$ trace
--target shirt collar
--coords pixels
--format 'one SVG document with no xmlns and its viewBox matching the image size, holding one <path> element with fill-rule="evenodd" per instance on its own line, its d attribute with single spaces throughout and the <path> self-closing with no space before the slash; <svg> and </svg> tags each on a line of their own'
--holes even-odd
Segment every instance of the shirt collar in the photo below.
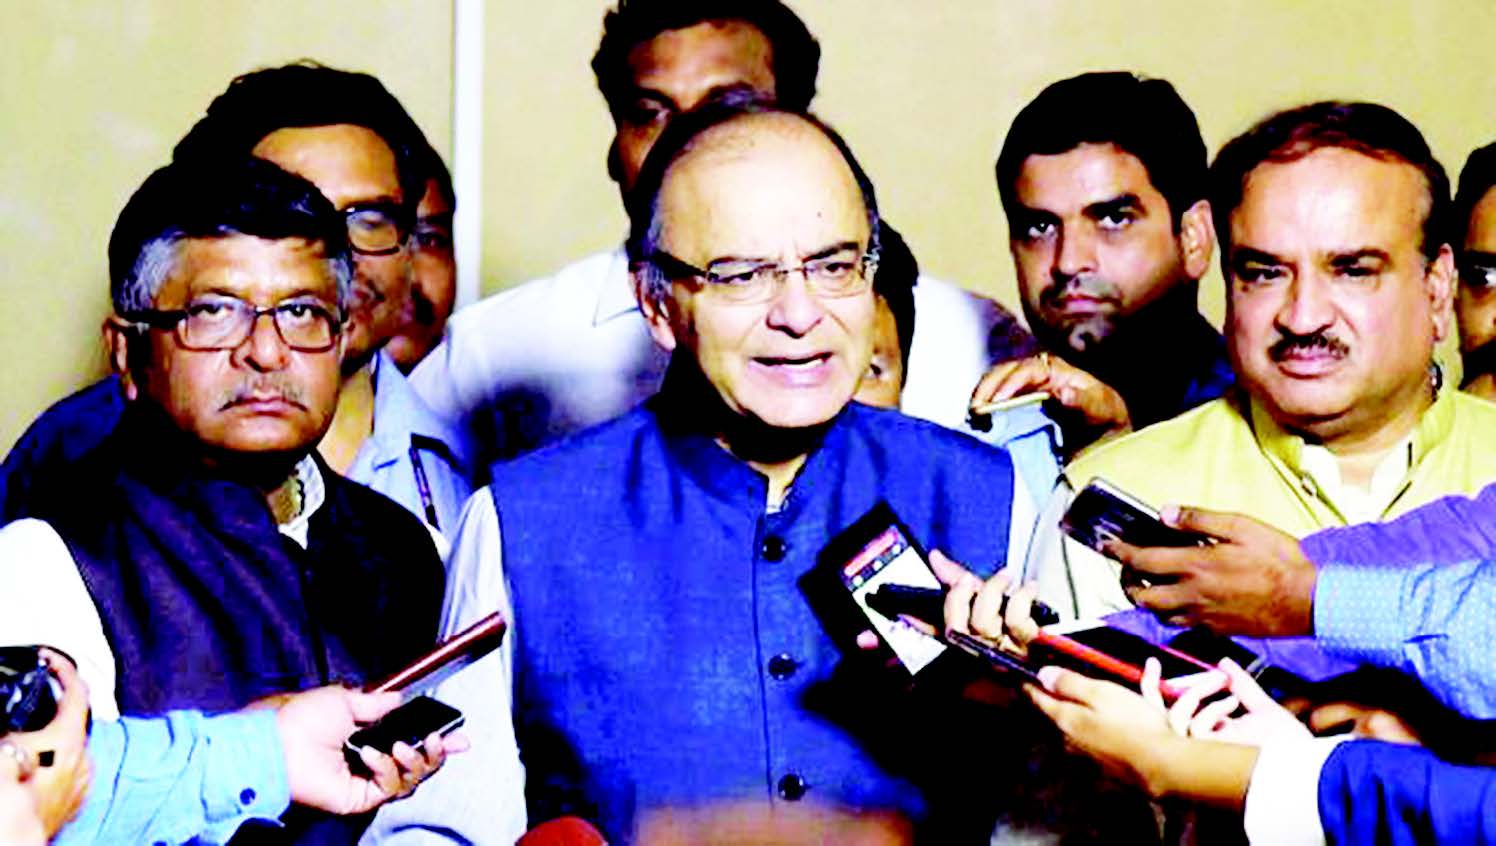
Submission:
<svg viewBox="0 0 1496 846">
<path fill-rule="evenodd" d="M 1308 490 L 1319 490 L 1319 484 L 1315 476 L 1315 458 L 1306 456 L 1306 446 L 1303 438 L 1284 430 L 1255 399 L 1248 399 L 1250 406 L 1250 421 L 1255 438 L 1269 457 L 1281 463 L 1298 482 Z M 1454 388 L 1447 383 L 1442 386 L 1430 407 L 1421 415 L 1412 432 L 1399 445 L 1407 444 L 1407 462 L 1398 480 L 1405 481 L 1412 469 L 1417 467 L 1431 449 L 1448 437 L 1454 424 Z M 1398 485 L 1395 491 L 1400 492 L 1405 485 Z M 1383 469 L 1379 467 L 1376 475 L 1381 476 Z"/>
<path fill-rule="evenodd" d="M 308 544 L 309 520 L 324 503 L 326 496 L 325 481 L 317 464 L 311 455 L 306 455 L 298 462 L 292 475 L 301 488 L 301 509 L 291 520 L 277 525 L 279 531 L 305 549 Z"/>
<path fill-rule="evenodd" d="M 602 283 L 595 288 L 596 298 L 593 317 L 594 325 L 600 325 L 622 315 L 639 311 L 629 272 L 627 257 L 621 247 L 613 252 L 605 271 Z"/>
<path fill-rule="evenodd" d="M 364 448 L 370 450 L 371 467 L 377 468 L 397 461 L 412 445 L 412 436 L 421 436 L 444 443 L 457 461 L 466 463 L 469 455 L 464 439 L 454 431 L 421 400 L 387 352 L 381 350 L 369 365 L 375 383 L 374 428 Z"/>
</svg>

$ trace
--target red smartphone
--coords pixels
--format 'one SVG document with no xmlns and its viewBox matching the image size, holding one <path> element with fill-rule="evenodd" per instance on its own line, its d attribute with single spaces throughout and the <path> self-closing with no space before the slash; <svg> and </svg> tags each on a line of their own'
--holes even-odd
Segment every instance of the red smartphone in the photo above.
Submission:
<svg viewBox="0 0 1496 846">
<path fill-rule="evenodd" d="M 507 630 L 507 623 L 499 612 L 494 612 L 440 644 L 437 648 L 372 688 L 371 692 L 396 691 L 413 695 L 429 691 L 442 681 L 499 647 Z"/>
<path fill-rule="evenodd" d="M 1214 666 L 1178 650 L 1155 644 L 1134 634 L 1102 624 L 1091 622 L 1080 628 L 1057 626 L 1041 630 L 1037 638 L 1029 643 L 1029 664 L 1036 666 L 1052 664 L 1095 677 L 1116 681 L 1135 689 L 1141 681 L 1144 664 L 1149 657 L 1159 659 L 1163 680 L 1161 688 L 1166 700 L 1173 700 L 1187 688 L 1190 677 L 1217 671 Z"/>
</svg>

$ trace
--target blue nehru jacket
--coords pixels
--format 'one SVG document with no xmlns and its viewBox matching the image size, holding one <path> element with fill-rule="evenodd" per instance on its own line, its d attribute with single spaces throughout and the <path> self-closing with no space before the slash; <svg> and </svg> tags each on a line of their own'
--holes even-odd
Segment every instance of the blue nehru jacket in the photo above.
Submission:
<svg viewBox="0 0 1496 846">
<path fill-rule="evenodd" d="M 894 413 L 851 404 L 832 422 L 778 511 L 766 511 L 766 479 L 704 434 L 673 428 L 674 413 L 657 400 L 596 430 L 494 468 L 493 490 L 515 618 L 515 723 L 527 772 L 527 796 L 532 824 L 569 812 L 593 819 L 613 840 L 627 839 L 640 813 L 663 806 L 695 806 L 718 801 L 812 801 L 856 808 L 897 809 L 919 822 L 937 796 L 921 791 L 918 758 L 950 723 L 922 722 L 898 705 L 898 687 L 860 687 L 796 584 L 828 541 L 881 500 L 886 500 L 919 540 L 987 574 L 1000 566 L 1006 553 L 1013 475 L 1008 455 L 967 436 Z"/>
</svg>

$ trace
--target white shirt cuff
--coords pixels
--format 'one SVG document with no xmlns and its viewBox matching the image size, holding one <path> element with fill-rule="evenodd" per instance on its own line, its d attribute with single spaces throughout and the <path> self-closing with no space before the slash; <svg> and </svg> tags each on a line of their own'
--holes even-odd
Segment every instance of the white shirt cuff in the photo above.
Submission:
<svg viewBox="0 0 1496 846">
<path fill-rule="evenodd" d="M 1249 844 L 1279 846 L 1321 846 L 1325 841 L 1318 805 L 1318 784 L 1322 768 L 1333 750 L 1351 735 L 1270 742 L 1261 748 L 1251 776 L 1245 802 L 1244 827 Z"/>
</svg>

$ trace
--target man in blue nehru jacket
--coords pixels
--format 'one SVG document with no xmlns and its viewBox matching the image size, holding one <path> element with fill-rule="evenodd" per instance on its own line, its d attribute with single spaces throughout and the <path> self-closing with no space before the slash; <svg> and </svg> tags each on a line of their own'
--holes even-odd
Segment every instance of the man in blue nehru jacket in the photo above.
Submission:
<svg viewBox="0 0 1496 846">
<path fill-rule="evenodd" d="M 754 104 L 722 105 L 676 119 L 651 152 L 630 201 L 629 257 L 637 294 L 653 338 L 673 356 L 662 390 L 646 405 L 614 421 L 495 468 L 493 485 L 470 500 L 454 549 L 444 628 L 453 629 L 512 601 L 514 723 L 524 764 L 531 825 L 565 813 L 591 818 L 611 840 L 647 839 L 661 818 L 675 822 L 726 809 L 773 825 L 798 819 L 837 840 L 873 818 L 897 830 L 988 838 L 997 800 L 962 797 L 949 759 L 936 760 L 930 738 L 950 724 L 959 698 L 905 688 L 839 654 L 796 583 L 831 538 L 885 499 L 921 543 L 994 569 L 1026 542 L 1030 526 L 1009 526 L 1014 477 L 1008 454 L 936 425 L 851 402 L 871 356 L 879 219 L 871 184 L 840 137 L 814 118 Z M 472 716 L 501 708 L 504 664 L 490 661 L 463 674 L 465 686 L 442 691 L 469 715 L 475 752 L 412 801 L 430 825 L 447 808 L 482 806 L 457 792 L 495 791 L 477 776 L 489 767 Z M 453 813 L 438 830 L 471 838 L 482 822 Z"/>
</svg>

